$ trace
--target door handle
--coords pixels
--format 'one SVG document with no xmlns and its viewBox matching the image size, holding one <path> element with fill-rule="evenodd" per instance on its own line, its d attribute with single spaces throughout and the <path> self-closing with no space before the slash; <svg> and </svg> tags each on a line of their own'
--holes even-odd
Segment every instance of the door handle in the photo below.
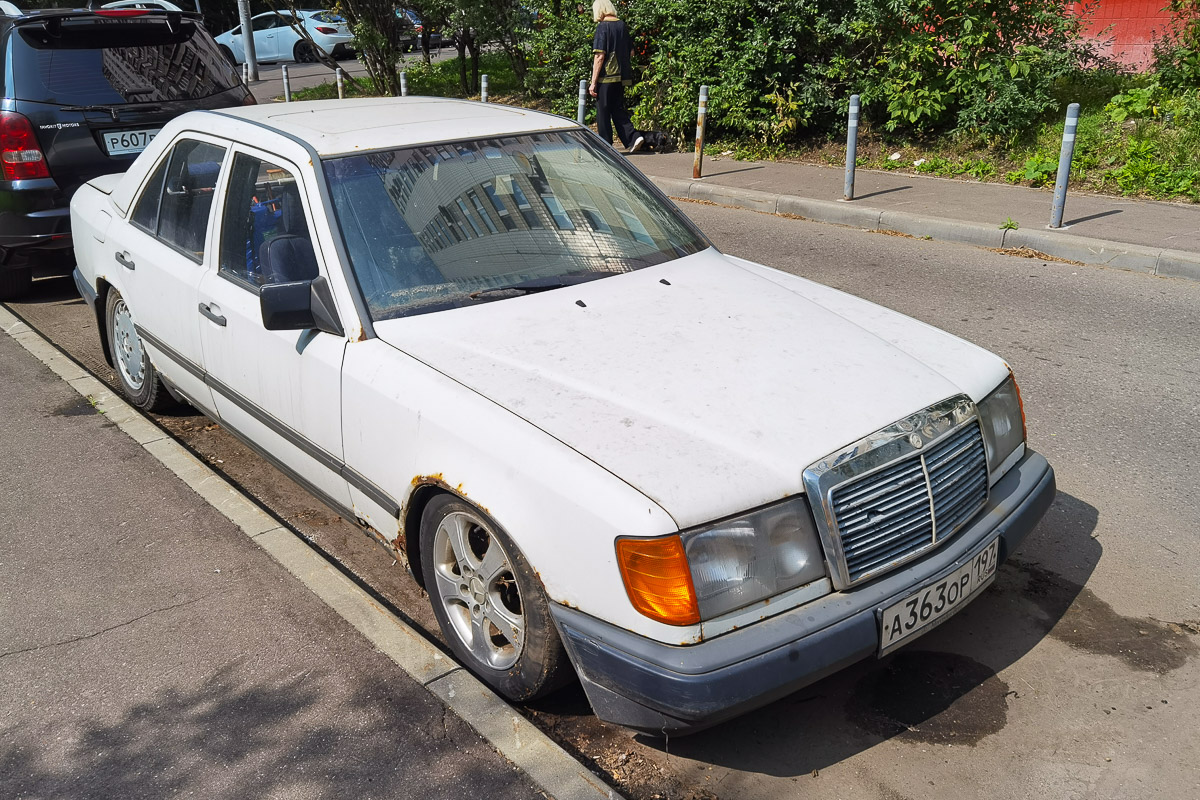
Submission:
<svg viewBox="0 0 1200 800">
<path fill-rule="evenodd" d="M 117 252 L 115 255 L 115 260 L 124 267 L 130 270 L 135 270 L 135 263 L 128 256 L 128 252 Z"/>
<path fill-rule="evenodd" d="M 219 309 L 214 305 L 200 303 L 198 308 L 201 314 L 219 326 L 223 327 L 226 326 L 226 318 L 219 313 Z"/>
</svg>

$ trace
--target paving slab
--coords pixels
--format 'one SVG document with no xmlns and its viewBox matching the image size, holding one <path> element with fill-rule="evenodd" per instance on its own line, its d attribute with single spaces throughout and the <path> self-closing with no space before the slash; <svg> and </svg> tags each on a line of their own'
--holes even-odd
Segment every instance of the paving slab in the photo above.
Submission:
<svg viewBox="0 0 1200 800">
<path fill-rule="evenodd" d="M 0 696 L 0 796 L 7 798 L 127 798 L 193 794 L 207 798 L 544 797 L 543 791 L 417 681 L 413 679 L 103 414 L 8 336 L 0 335 L 0 450 L 6 465 L 0 476 Z"/>
<path fill-rule="evenodd" d="M 1164 202 L 1070 192 L 1065 205 L 1064 228 L 1048 231 L 1052 201 L 1052 190 L 864 169 L 856 170 L 855 199 L 848 203 L 843 202 L 844 168 L 785 162 L 755 162 L 705 156 L 701 184 L 836 202 L 849 206 L 976 223 L 998 229 L 1010 218 L 1023 230 L 1087 237 L 1185 252 L 1200 252 L 1200 204 Z M 630 162 L 652 177 L 692 180 L 693 153 L 685 152 L 666 154 L 631 154 Z"/>
</svg>

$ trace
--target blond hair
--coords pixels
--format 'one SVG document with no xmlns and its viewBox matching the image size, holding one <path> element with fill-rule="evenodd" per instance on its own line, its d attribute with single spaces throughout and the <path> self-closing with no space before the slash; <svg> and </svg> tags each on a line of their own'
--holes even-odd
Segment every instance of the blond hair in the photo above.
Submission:
<svg viewBox="0 0 1200 800">
<path fill-rule="evenodd" d="M 593 0 L 592 6 L 593 18 L 594 22 L 599 22 L 606 16 L 618 17 L 618 14 L 612 0 Z"/>
</svg>

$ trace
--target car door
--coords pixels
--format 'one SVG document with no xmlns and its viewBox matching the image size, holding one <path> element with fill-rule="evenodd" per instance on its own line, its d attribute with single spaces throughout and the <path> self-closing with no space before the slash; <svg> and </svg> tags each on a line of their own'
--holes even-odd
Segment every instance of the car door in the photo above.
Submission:
<svg viewBox="0 0 1200 800">
<path fill-rule="evenodd" d="M 341 471 L 343 456 L 341 422 L 341 368 L 347 337 L 318 331 L 270 331 L 263 326 L 259 297 L 261 285 L 309 279 L 326 274 L 313 244 L 311 218 L 298 169 L 275 156 L 239 147 L 231 159 L 224 195 L 214 260 L 200 283 L 201 335 L 208 381 L 219 416 L 229 426 L 253 442 L 306 487 L 341 508 L 352 507 Z"/>
<path fill-rule="evenodd" d="M 281 19 L 275 12 L 268 12 L 251 18 L 256 57 L 257 61 L 274 61 L 279 59 L 278 28 Z"/>
<path fill-rule="evenodd" d="M 188 132 L 180 137 L 164 154 L 133 203 L 129 219 L 124 224 L 112 225 L 106 242 L 118 267 L 113 280 L 123 295 L 141 339 L 148 348 L 154 365 L 170 383 L 202 409 L 212 409 L 212 399 L 203 377 L 203 355 L 197 311 L 197 291 L 204 274 L 211 225 L 214 191 L 227 150 L 224 142 Z"/>
</svg>

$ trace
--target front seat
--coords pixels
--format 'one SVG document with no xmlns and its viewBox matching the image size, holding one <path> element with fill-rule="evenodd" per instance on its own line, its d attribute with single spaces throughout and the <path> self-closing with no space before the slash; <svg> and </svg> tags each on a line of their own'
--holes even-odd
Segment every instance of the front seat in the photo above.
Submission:
<svg viewBox="0 0 1200 800">
<path fill-rule="evenodd" d="M 314 249 L 311 242 L 298 190 L 292 185 L 284 188 L 281 194 L 281 215 L 279 233 L 265 241 L 261 247 L 259 257 L 260 267 L 265 283 L 284 283 L 314 279 L 319 273 Z"/>
</svg>

